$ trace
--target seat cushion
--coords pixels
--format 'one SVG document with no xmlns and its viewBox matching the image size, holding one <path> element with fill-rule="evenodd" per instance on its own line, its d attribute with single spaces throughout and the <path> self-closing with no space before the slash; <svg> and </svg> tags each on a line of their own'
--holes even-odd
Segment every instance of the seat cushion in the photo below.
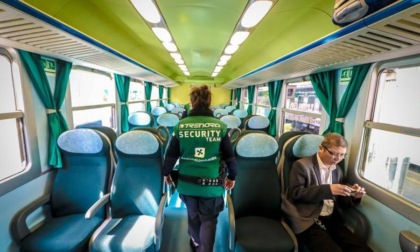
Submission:
<svg viewBox="0 0 420 252">
<path fill-rule="evenodd" d="M 87 251 L 89 240 L 94 231 L 101 223 L 103 219 L 96 216 L 89 220 L 85 219 L 84 214 L 74 214 L 76 215 L 71 215 L 54 218 L 50 220 L 23 239 L 21 246 L 21 251 L 47 251 L 52 252 L 57 251 L 67 251 L 71 252 L 82 251 Z"/>
<path fill-rule="evenodd" d="M 105 251 L 120 252 L 141 251 L 145 251 L 154 244 L 154 239 L 155 217 L 144 215 L 136 216 L 132 215 L 127 217 L 110 219 L 109 221 L 94 240 L 90 251 Z"/>
<path fill-rule="evenodd" d="M 294 245 L 292 239 L 282 225 L 280 221 L 261 217 L 250 216 L 237 219 L 235 223 L 236 225 L 236 240 L 235 251 L 238 252 L 251 251 L 266 252 L 270 251 L 274 252 L 283 251 L 294 251 Z"/>
</svg>

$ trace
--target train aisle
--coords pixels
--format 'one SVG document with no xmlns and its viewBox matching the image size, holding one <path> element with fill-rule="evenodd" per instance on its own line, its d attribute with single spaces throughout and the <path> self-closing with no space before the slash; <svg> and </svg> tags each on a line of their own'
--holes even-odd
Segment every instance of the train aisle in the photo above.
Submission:
<svg viewBox="0 0 420 252">
<path fill-rule="evenodd" d="M 160 252 L 185 252 L 192 251 L 189 245 L 188 226 L 187 211 L 185 205 L 178 196 L 177 191 L 172 196 L 168 205 L 165 209 L 165 217 L 162 235 L 162 242 Z M 228 211 L 226 207 L 219 215 L 216 233 L 215 245 L 213 251 L 218 252 L 229 251 L 228 244 L 229 234 Z"/>
</svg>

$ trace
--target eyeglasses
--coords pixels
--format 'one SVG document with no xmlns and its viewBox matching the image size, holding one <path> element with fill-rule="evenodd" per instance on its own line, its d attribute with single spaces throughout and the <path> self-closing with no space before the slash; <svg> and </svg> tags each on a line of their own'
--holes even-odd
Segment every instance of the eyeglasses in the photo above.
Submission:
<svg viewBox="0 0 420 252">
<path fill-rule="evenodd" d="M 340 158 L 340 159 L 344 158 L 347 154 L 343 153 L 345 154 L 337 153 L 333 152 L 328 149 L 328 148 L 323 145 L 320 145 L 326 150 L 327 150 L 328 153 L 334 158 Z"/>
</svg>

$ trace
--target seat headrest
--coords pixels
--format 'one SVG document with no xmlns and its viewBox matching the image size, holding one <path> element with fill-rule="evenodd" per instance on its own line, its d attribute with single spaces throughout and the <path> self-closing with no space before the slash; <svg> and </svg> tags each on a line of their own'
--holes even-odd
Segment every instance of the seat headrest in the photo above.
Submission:
<svg viewBox="0 0 420 252">
<path fill-rule="evenodd" d="M 133 155 L 148 155 L 156 153 L 159 149 L 160 144 L 158 140 L 155 135 L 150 132 L 146 131 L 138 130 L 130 131 L 123 134 L 118 137 L 116 141 L 116 149 L 123 153 Z"/>
<path fill-rule="evenodd" d="M 270 122 L 268 118 L 264 116 L 254 115 L 256 116 L 252 116 L 248 121 L 248 127 L 254 129 L 261 129 L 266 128 L 268 127 Z"/>
<path fill-rule="evenodd" d="M 128 122 L 132 124 L 133 125 L 147 125 L 151 123 L 151 117 L 148 113 L 144 112 L 135 112 L 128 116 Z"/>
<path fill-rule="evenodd" d="M 238 155 L 245 157 L 266 157 L 270 156 L 274 154 L 278 151 L 278 144 L 274 137 L 264 133 L 248 133 L 239 139 L 236 145 L 236 151 Z"/>
<path fill-rule="evenodd" d="M 57 141 L 58 146 L 63 150 L 72 153 L 95 154 L 100 152 L 103 148 L 104 144 L 103 140 L 97 132 L 91 129 L 76 129 L 70 130 L 65 132 L 60 135 Z"/>
<path fill-rule="evenodd" d="M 234 115 L 240 118 L 246 118 L 244 117 L 248 116 L 248 114 L 247 110 L 241 109 L 236 109 L 231 113 Z"/>
<path fill-rule="evenodd" d="M 224 115 L 227 115 L 228 113 L 228 111 L 224 109 L 220 108 L 218 108 L 213 111 L 213 116 L 216 117 L 220 117 Z"/>
<path fill-rule="evenodd" d="M 221 121 L 227 125 L 227 128 L 236 128 L 240 126 L 241 124 L 241 119 L 233 115 L 225 115 L 221 117 L 220 120 Z"/>
<path fill-rule="evenodd" d="M 162 114 L 167 112 L 166 108 L 164 107 L 159 106 L 154 108 L 153 108 L 151 112 L 153 115 L 158 116 Z"/>
<path fill-rule="evenodd" d="M 323 137 L 319 135 L 310 134 L 306 134 L 301 136 L 296 140 L 296 141 L 293 146 L 293 154 L 297 157 L 306 157 L 314 155 L 319 150 L 319 146 L 320 146 L 323 140 Z"/>
<path fill-rule="evenodd" d="M 159 125 L 163 125 L 168 127 L 172 127 L 176 125 L 180 120 L 178 116 L 176 114 L 170 113 L 164 113 L 166 114 L 162 114 L 157 118 L 157 122 Z"/>
</svg>

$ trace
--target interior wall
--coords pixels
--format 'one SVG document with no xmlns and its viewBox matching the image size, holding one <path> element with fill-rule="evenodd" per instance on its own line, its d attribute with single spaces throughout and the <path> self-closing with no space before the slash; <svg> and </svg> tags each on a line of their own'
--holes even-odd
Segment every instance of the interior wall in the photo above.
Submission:
<svg viewBox="0 0 420 252">
<path fill-rule="evenodd" d="M 189 103 L 189 98 L 190 88 L 196 86 L 202 86 L 198 84 L 183 83 L 185 84 L 182 84 L 177 87 L 170 88 L 170 97 L 169 97 L 171 102 L 177 102 L 181 104 L 185 104 Z M 230 94 L 231 90 L 229 89 L 221 88 L 223 87 L 219 84 L 212 84 L 207 86 L 211 87 L 210 88 L 212 93 L 212 101 L 211 105 L 229 104 L 230 100 Z"/>
</svg>

